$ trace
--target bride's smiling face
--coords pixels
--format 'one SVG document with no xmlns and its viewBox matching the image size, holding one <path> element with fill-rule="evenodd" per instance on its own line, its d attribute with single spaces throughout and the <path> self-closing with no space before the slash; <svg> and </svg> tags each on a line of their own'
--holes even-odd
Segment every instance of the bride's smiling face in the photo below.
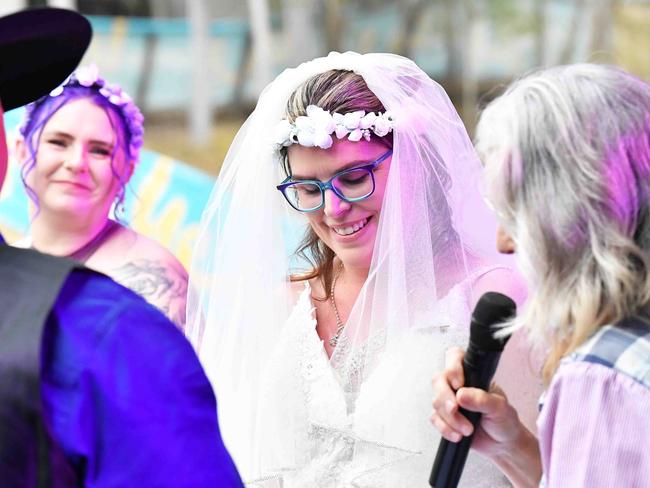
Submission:
<svg viewBox="0 0 650 488">
<path fill-rule="evenodd" d="M 374 192 L 366 199 L 355 202 L 348 202 L 338 197 L 331 189 L 325 190 L 324 205 L 316 211 L 305 213 L 311 227 L 316 234 L 341 260 L 345 266 L 369 269 L 372 257 L 382 204 L 391 161 L 390 155 L 373 170 L 375 183 Z M 288 159 L 293 179 L 308 179 L 326 182 L 337 173 L 344 170 L 371 164 L 387 152 L 388 148 L 377 140 L 352 142 L 345 139 L 335 141 L 331 148 L 304 147 L 296 144 L 288 148 Z"/>
</svg>

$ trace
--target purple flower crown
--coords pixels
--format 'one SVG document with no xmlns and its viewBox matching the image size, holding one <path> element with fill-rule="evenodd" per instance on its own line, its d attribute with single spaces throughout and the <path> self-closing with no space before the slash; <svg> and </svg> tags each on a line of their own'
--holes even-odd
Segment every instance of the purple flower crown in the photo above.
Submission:
<svg viewBox="0 0 650 488">
<path fill-rule="evenodd" d="M 84 67 L 80 67 L 68 77 L 65 81 L 46 96 L 29 104 L 25 108 L 25 114 L 22 123 L 19 128 L 21 135 L 25 137 L 30 120 L 35 109 L 39 106 L 49 97 L 56 97 L 62 94 L 67 87 L 76 87 L 81 86 L 94 89 L 119 111 L 123 116 L 128 134 L 128 158 L 135 163 L 139 160 L 139 151 L 143 144 L 143 138 L 144 130 L 143 126 L 144 118 L 140 110 L 129 95 L 121 89 L 120 85 L 109 83 L 99 76 L 98 67 L 94 64 Z"/>
</svg>

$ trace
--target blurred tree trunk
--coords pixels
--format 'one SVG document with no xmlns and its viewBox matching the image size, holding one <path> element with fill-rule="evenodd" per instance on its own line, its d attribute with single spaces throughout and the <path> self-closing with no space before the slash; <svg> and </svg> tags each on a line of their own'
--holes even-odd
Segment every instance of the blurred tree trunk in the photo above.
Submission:
<svg viewBox="0 0 650 488">
<path fill-rule="evenodd" d="M 143 113 L 147 113 L 148 109 L 147 103 L 148 97 L 154 65 L 158 42 L 158 37 L 152 33 L 147 33 L 144 39 L 144 51 L 140 67 L 140 74 L 138 78 L 134 100 Z"/>
<path fill-rule="evenodd" d="M 595 10 L 592 19 L 591 32 L 591 36 L 589 48 L 590 53 L 607 51 L 605 52 L 611 52 L 614 11 L 617 5 L 617 0 L 600 0 L 595 6 Z"/>
<path fill-rule="evenodd" d="M 192 78 L 191 101 L 188 114 L 190 129 L 190 136 L 193 143 L 200 146 L 207 143 L 210 131 L 211 121 L 211 101 L 206 59 L 208 55 L 209 20 L 207 15 L 206 0 L 186 0 L 187 13 L 190 24 L 190 38 L 192 65 Z"/>
<path fill-rule="evenodd" d="M 282 5 L 284 48 L 288 50 L 289 54 L 286 59 L 287 66 L 294 66 L 318 56 L 319 50 L 317 36 L 314 34 L 316 22 L 316 5 L 313 1 L 297 0 L 282 0 Z"/>
<path fill-rule="evenodd" d="M 478 89 L 478 78 L 476 58 L 476 50 L 478 46 L 477 37 L 476 20 L 479 13 L 473 0 L 444 0 L 446 20 L 446 28 L 445 35 L 447 50 L 447 82 L 445 87 L 451 97 L 457 104 L 457 109 L 469 132 L 473 129 L 477 111 Z"/>
<path fill-rule="evenodd" d="M 271 31 L 269 6 L 267 0 L 247 0 L 250 20 L 252 44 L 252 76 L 254 90 L 257 96 L 262 90 L 272 79 Z"/>
<path fill-rule="evenodd" d="M 463 46 L 465 30 L 465 16 L 464 1 L 450 0 L 443 0 L 446 20 L 445 25 L 445 40 L 447 55 L 447 78 L 451 91 L 457 91 L 461 83 L 463 74 L 463 57 L 464 51 Z"/>
<path fill-rule="evenodd" d="M 574 7 L 573 12 L 564 46 L 561 52 L 558 62 L 560 64 L 567 64 L 571 62 L 574 56 L 576 41 L 581 19 L 585 18 L 587 6 L 584 0 L 573 0 Z"/>
<path fill-rule="evenodd" d="M 404 12 L 400 32 L 396 41 L 395 52 L 406 57 L 412 57 L 413 43 L 416 31 L 417 24 L 427 6 L 431 4 L 430 0 L 399 0 L 400 11 Z"/>
<path fill-rule="evenodd" d="M 534 3 L 534 22 L 535 44 L 535 65 L 538 67 L 547 66 L 546 35 L 547 0 L 536 0 Z"/>
<path fill-rule="evenodd" d="M 342 39 L 344 31 L 345 33 L 343 15 L 344 0 L 322 0 L 321 5 L 322 5 L 324 20 L 324 30 L 325 46 L 327 51 L 341 51 L 343 46 Z"/>
<path fill-rule="evenodd" d="M 250 30 L 249 28 L 245 35 L 242 51 L 236 73 L 232 99 L 233 108 L 238 112 L 245 112 L 244 88 L 248 66 L 252 57 L 252 38 Z"/>
<path fill-rule="evenodd" d="M 25 0 L 3 0 L 0 4 L 0 15 L 6 15 L 11 14 L 26 7 L 32 7 L 37 5 L 31 5 L 31 1 Z"/>
<path fill-rule="evenodd" d="M 47 0 L 47 6 L 52 7 L 62 8 L 71 10 L 75 10 L 78 8 L 77 4 L 77 0 Z"/>
<path fill-rule="evenodd" d="M 462 89 L 461 92 L 461 116 L 468 131 L 472 137 L 477 117 L 479 84 L 478 77 L 478 62 L 477 49 L 479 48 L 478 39 L 477 20 L 481 13 L 477 4 L 474 0 L 465 0 L 459 3 L 464 3 L 464 11 L 465 39 L 463 43 Z"/>
<path fill-rule="evenodd" d="M 151 77 L 153 70 L 158 41 L 156 34 L 149 32 L 145 35 L 144 44 L 144 51 L 140 67 L 140 73 L 138 78 L 134 100 L 143 113 L 147 113 L 148 109 L 147 104 L 148 94 L 151 82 Z M 157 17 L 156 2 L 152 0 L 146 1 L 146 17 Z"/>
</svg>

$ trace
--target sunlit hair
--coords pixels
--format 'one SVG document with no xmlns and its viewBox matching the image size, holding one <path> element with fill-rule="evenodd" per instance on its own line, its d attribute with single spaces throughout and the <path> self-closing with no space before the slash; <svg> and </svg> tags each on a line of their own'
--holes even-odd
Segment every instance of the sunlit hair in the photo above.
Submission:
<svg viewBox="0 0 650 488">
<path fill-rule="evenodd" d="M 650 301 L 649 251 L 650 247 L 649 191 L 650 187 L 650 85 L 614 67 L 580 64 L 538 71 L 514 83 L 484 110 L 477 128 L 477 148 L 485 165 L 488 196 L 505 228 L 515 240 L 521 269 L 530 287 L 527 305 L 514 323 L 529 329 L 534 343 L 543 344 L 548 354 L 543 377 L 549 382 L 562 357 L 575 349 L 600 327 L 637 313 Z"/>
<path fill-rule="evenodd" d="M 79 99 L 88 99 L 94 104 L 105 111 L 115 134 L 116 141 L 111 158 L 111 168 L 114 176 L 119 183 L 120 189 L 116 196 L 115 204 L 116 217 L 120 217 L 119 213 L 122 209 L 126 194 L 127 174 L 117 172 L 115 165 L 116 156 L 119 152 L 125 157 L 125 170 L 137 162 L 131 160 L 129 149 L 130 142 L 124 116 L 118 108 L 99 93 L 97 87 L 77 86 L 66 86 L 62 93 L 54 97 L 46 96 L 30 105 L 30 109 L 20 129 L 27 151 L 27 159 L 22 166 L 21 175 L 26 191 L 30 198 L 38 208 L 38 198 L 35 192 L 27 183 L 28 174 L 32 171 L 37 163 L 36 159 L 41 136 L 44 127 L 55 113 L 66 104 Z"/>
</svg>

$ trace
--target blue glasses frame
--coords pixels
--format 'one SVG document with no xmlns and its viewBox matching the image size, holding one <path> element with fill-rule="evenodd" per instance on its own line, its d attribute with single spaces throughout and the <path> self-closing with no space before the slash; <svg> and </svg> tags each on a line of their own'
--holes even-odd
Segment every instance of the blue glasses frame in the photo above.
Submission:
<svg viewBox="0 0 650 488">
<path fill-rule="evenodd" d="M 368 164 L 346 169 L 335 174 L 327 182 L 322 182 L 318 180 L 306 179 L 300 179 L 296 180 L 289 176 L 280 184 L 276 188 L 280 191 L 291 206 L 298 211 L 305 213 L 313 212 L 322 208 L 325 203 L 325 191 L 329 189 L 335 193 L 338 198 L 349 203 L 359 202 L 368 198 L 374 193 L 375 188 L 374 169 L 382 162 L 392 155 L 392 149 L 390 149 L 375 160 Z M 366 195 L 354 198 L 347 198 L 333 185 L 333 181 L 337 178 L 350 172 L 360 170 L 360 169 L 368 171 L 372 180 L 372 190 Z M 301 209 L 295 206 L 287 195 L 285 190 L 296 184 L 311 184 L 316 186 L 320 189 L 321 197 L 321 205 L 310 209 Z"/>
</svg>

